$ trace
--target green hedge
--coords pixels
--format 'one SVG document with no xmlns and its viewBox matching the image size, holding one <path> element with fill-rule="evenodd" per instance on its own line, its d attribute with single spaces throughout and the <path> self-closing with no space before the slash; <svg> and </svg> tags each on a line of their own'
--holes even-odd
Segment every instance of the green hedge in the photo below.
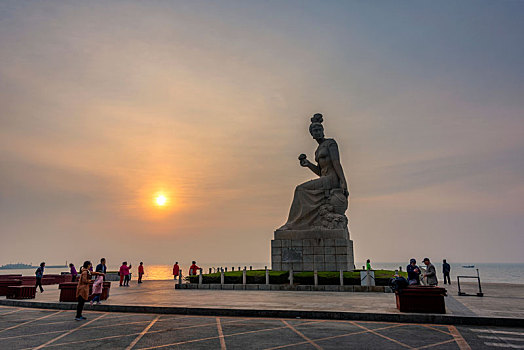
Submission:
<svg viewBox="0 0 524 350">
<path fill-rule="evenodd" d="M 340 282 L 339 272 L 327 272 L 323 271 L 318 273 L 318 281 L 319 285 L 338 285 Z M 275 271 L 269 270 L 269 276 L 270 284 L 289 284 L 289 271 Z M 304 272 L 298 272 L 294 273 L 294 284 L 307 285 L 314 285 L 314 274 L 311 270 Z M 248 270 L 246 273 L 247 284 L 265 284 L 265 270 Z M 375 281 L 377 286 L 387 286 L 394 273 L 392 270 L 374 270 L 375 274 Z M 360 285 L 360 270 L 348 271 L 343 273 L 344 279 L 344 285 Z M 224 272 L 224 284 L 242 284 L 242 271 Z M 203 274 L 203 284 L 220 284 L 220 273 L 214 273 L 210 274 Z M 199 276 L 186 276 L 185 279 L 192 283 L 198 283 Z M 407 272 L 399 272 L 402 276 L 407 277 Z"/>
</svg>

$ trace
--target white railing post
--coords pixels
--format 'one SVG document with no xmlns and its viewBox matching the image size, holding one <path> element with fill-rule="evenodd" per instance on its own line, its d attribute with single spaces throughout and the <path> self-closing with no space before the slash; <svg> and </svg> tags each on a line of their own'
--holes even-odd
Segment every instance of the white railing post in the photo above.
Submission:
<svg viewBox="0 0 524 350">
<path fill-rule="evenodd" d="M 179 271 L 179 273 L 178 284 L 181 285 L 182 283 L 182 271 Z"/>
<path fill-rule="evenodd" d="M 224 271 L 221 271 L 220 274 L 221 285 L 224 285 Z"/>
<path fill-rule="evenodd" d="M 246 268 L 245 266 L 243 270 L 242 281 L 243 285 L 246 285 L 247 281 L 247 275 Z"/>
<path fill-rule="evenodd" d="M 344 279 L 343 270 L 340 270 L 340 286 L 343 286 L 344 284 Z"/>
<path fill-rule="evenodd" d="M 203 281 L 202 268 L 200 268 L 199 271 L 199 285 L 202 285 Z"/>
<path fill-rule="evenodd" d="M 314 273 L 314 285 L 317 286 L 318 286 L 318 272 L 315 268 Z"/>
<path fill-rule="evenodd" d="M 293 269 L 291 268 L 290 267 L 289 276 L 290 285 L 293 285 L 294 281 L 293 280 Z"/>
<path fill-rule="evenodd" d="M 269 271 L 266 265 L 265 268 L 265 275 L 266 285 L 269 285 Z"/>
</svg>

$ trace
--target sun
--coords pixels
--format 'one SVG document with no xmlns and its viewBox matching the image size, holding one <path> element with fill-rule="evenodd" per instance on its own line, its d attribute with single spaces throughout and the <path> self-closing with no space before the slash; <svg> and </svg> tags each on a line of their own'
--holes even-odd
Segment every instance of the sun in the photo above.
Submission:
<svg viewBox="0 0 524 350">
<path fill-rule="evenodd" d="M 160 206 L 164 206 L 167 202 L 167 198 L 163 195 L 158 195 L 155 199 L 156 204 Z"/>
</svg>

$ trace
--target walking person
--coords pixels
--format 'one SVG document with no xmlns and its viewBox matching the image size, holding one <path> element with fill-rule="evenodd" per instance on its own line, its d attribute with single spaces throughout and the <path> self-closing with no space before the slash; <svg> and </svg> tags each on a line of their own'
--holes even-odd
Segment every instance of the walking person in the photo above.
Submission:
<svg viewBox="0 0 524 350">
<path fill-rule="evenodd" d="M 92 291 L 92 299 L 89 305 L 93 305 L 94 302 L 97 302 L 97 304 L 101 304 L 100 299 L 103 289 L 104 277 L 103 275 L 99 275 L 93 284 Z"/>
<path fill-rule="evenodd" d="M 426 272 L 424 275 L 425 278 L 427 278 L 427 284 L 431 286 L 435 286 L 438 285 L 438 281 L 435 266 L 430 262 L 429 258 L 425 258 L 424 257 L 423 262 L 427 267 Z"/>
<path fill-rule="evenodd" d="M 176 281 L 179 276 L 180 268 L 178 264 L 178 261 L 176 261 L 173 267 L 173 272 L 174 280 Z"/>
<path fill-rule="evenodd" d="M 39 287 L 41 293 L 43 293 L 42 280 L 44 273 L 45 266 L 45 262 L 42 262 L 35 272 L 36 278 L 36 282 L 35 287 Z"/>
<path fill-rule="evenodd" d="M 77 286 L 76 295 L 78 302 L 77 306 L 77 310 L 75 320 L 79 321 L 87 319 L 81 315 L 82 313 L 85 302 L 89 299 L 89 286 L 92 275 L 103 275 L 97 272 L 90 272 L 90 266 L 92 269 L 92 265 L 90 261 L 85 261 L 82 266 L 80 275 L 79 280 Z"/>
<path fill-rule="evenodd" d="M 142 277 L 144 273 L 144 269 L 143 262 L 140 262 L 138 269 L 138 283 L 142 283 Z"/>
<path fill-rule="evenodd" d="M 450 276 L 450 272 L 451 268 L 450 264 L 447 263 L 446 259 L 443 259 L 443 263 L 442 267 L 444 280 L 444 284 L 447 284 L 446 281 L 451 285 Z"/>
<path fill-rule="evenodd" d="M 69 264 L 71 276 L 71 282 L 75 282 L 76 280 L 76 278 L 78 274 L 76 269 L 73 263 L 71 263 Z"/>
<path fill-rule="evenodd" d="M 190 266 L 189 273 L 190 277 L 192 275 L 197 275 L 199 268 L 196 264 L 196 261 L 192 261 L 192 265 Z"/>
</svg>

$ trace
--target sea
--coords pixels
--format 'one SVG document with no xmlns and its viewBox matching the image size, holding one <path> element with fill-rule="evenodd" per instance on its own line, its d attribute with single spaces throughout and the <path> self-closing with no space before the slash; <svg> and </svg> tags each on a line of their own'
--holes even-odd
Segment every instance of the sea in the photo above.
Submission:
<svg viewBox="0 0 524 350">
<path fill-rule="evenodd" d="M 499 283 L 524 284 L 524 263 L 475 263 L 468 262 L 464 263 L 450 263 L 451 267 L 451 275 L 452 281 L 456 281 L 456 276 L 471 276 L 476 277 L 478 272 L 481 282 L 490 283 Z M 228 271 L 242 269 L 245 267 L 248 269 L 265 269 L 266 265 L 269 269 L 271 264 L 267 262 L 257 263 L 234 262 L 232 263 L 197 263 L 198 266 L 203 268 L 203 273 L 208 273 L 210 269 L 227 268 Z M 172 272 L 172 265 L 151 265 L 145 264 L 145 273 L 143 277 L 144 280 L 169 280 L 173 279 Z M 377 269 L 400 270 L 405 271 L 408 262 L 384 262 L 376 263 L 372 261 L 371 264 L 373 269 Z M 0 275 L 5 274 L 20 274 L 30 276 L 34 276 L 35 268 L 27 269 L 10 269 L 0 270 Z M 69 271 L 68 267 L 58 268 L 55 267 L 51 268 L 46 268 L 45 273 L 50 274 L 58 274 Z M 439 273 L 439 280 L 442 280 L 442 262 L 433 262 Z M 180 264 L 184 275 L 188 274 L 190 264 Z M 117 271 L 120 266 L 109 264 L 108 271 Z M 137 274 L 137 264 L 132 264 L 132 272 L 135 277 Z M 365 262 L 357 262 L 355 267 L 362 268 L 365 264 Z M 420 261 L 421 267 L 425 266 Z"/>
</svg>

